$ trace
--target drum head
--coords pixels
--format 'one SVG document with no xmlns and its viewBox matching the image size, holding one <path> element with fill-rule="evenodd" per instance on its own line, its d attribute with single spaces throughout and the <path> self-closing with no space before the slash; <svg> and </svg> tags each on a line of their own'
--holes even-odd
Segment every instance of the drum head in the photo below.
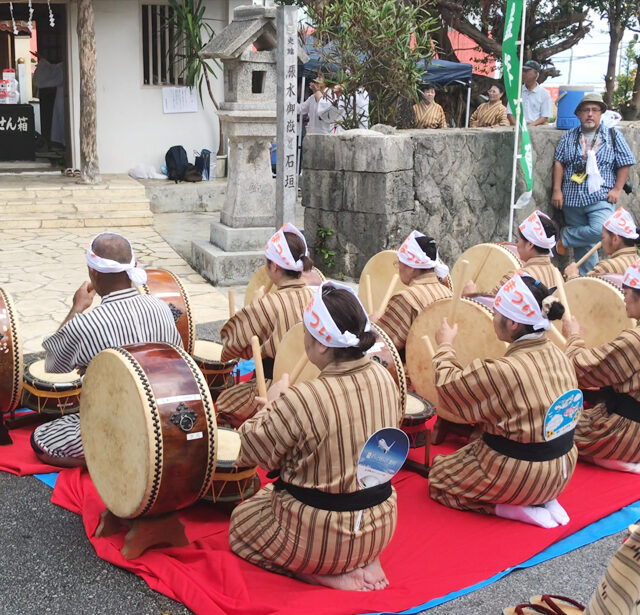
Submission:
<svg viewBox="0 0 640 615">
<path fill-rule="evenodd" d="M 194 360 L 198 361 L 201 360 L 208 362 L 220 362 L 223 346 L 215 342 L 206 340 L 195 340 L 194 345 L 193 353 L 192 353 Z"/>
<path fill-rule="evenodd" d="M 0 413 L 10 412 L 16 409 L 22 397 L 23 371 L 23 356 L 20 332 L 15 308 L 11 296 L 0 287 Z"/>
<path fill-rule="evenodd" d="M 304 324 L 301 321 L 290 328 L 279 344 L 274 363 L 273 372 L 273 378 L 274 382 L 279 381 L 285 373 L 291 375 L 294 369 L 302 357 L 306 356 L 304 345 Z M 320 369 L 310 362 L 308 359 L 302 372 L 296 381 L 303 382 L 315 379 L 320 375 Z"/>
<path fill-rule="evenodd" d="M 241 446 L 241 438 L 239 433 L 233 429 L 224 427 L 218 427 L 218 440 L 216 450 L 217 459 L 216 468 L 234 467 L 237 460 L 240 454 Z"/>
<path fill-rule="evenodd" d="M 418 394 L 438 406 L 437 392 L 434 382 L 432 362 L 422 337 L 428 336 L 436 350 L 435 333 L 440 326 L 443 318 L 450 315 L 452 299 L 447 298 L 438 300 L 426 307 L 414 322 L 409 332 L 406 345 L 406 367 L 412 384 Z M 475 301 L 462 298 L 457 308 L 456 319 L 458 326 L 458 332 L 454 345 L 458 360 L 465 367 L 476 358 L 497 358 L 504 355 L 507 345 L 497 338 L 493 326 L 493 315 L 491 311 Z"/>
<path fill-rule="evenodd" d="M 428 410 L 426 402 L 417 395 L 411 392 L 408 394 L 405 415 L 410 416 L 419 415 L 424 413 Z"/>
<path fill-rule="evenodd" d="M 47 390 L 60 390 L 64 388 L 71 389 L 81 388 L 82 382 L 77 370 L 67 373 L 50 373 L 45 371 L 45 360 L 41 359 L 25 366 L 24 380 L 36 388 Z"/>
<path fill-rule="evenodd" d="M 362 303 L 367 307 L 368 299 L 366 295 L 364 280 L 366 275 L 370 277 L 371 294 L 373 305 L 369 307 L 372 312 L 377 310 L 386 294 L 393 276 L 398 273 L 397 263 L 398 261 L 397 252 L 393 250 L 386 250 L 373 255 L 365 265 L 360 276 L 358 291 L 358 295 Z M 407 288 L 409 288 L 398 279 L 393 290 L 393 295 Z"/>
<path fill-rule="evenodd" d="M 592 348 L 610 342 L 618 336 L 622 330 L 635 327 L 635 320 L 627 317 L 623 293 L 619 288 L 604 279 L 593 277 L 581 277 L 569 280 L 565 283 L 564 288 L 572 315 L 575 316 L 580 325 L 581 333 L 587 347 Z"/>
<path fill-rule="evenodd" d="M 499 283 L 504 275 L 514 270 L 519 269 L 522 265 L 514 248 L 515 244 L 484 243 L 473 246 L 465 251 L 456 262 L 451 271 L 454 288 L 458 288 L 460 285 L 464 286 L 469 279 L 475 279 L 478 294 L 490 294 Z M 467 271 L 467 280 L 461 280 L 463 260 L 467 260 L 469 264 Z"/>
</svg>

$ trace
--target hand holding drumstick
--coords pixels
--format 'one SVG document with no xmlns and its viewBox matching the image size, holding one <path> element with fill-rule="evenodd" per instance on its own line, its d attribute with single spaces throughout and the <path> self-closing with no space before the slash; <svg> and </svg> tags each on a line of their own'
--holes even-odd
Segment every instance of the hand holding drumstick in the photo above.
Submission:
<svg viewBox="0 0 640 615">
<path fill-rule="evenodd" d="M 444 317 L 440 326 L 435 335 L 435 340 L 438 345 L 445 344 L 452 344 L 455 340 L 457 336 L 458 330 L 458 326 L 455 322 L 453 326 L 450 326 L 446 317 Z"/>
</svg>

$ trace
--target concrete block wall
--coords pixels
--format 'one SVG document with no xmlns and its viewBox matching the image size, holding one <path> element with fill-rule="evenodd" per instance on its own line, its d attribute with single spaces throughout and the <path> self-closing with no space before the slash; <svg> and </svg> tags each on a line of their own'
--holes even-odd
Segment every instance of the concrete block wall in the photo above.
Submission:
<svg viewBox="0 0 640 615">
<path fill-rule="evenodd" d="M 384 133 L 373 130 L 352 130 L 339 135 L 308 135 L 304 141 L 303 174 L 301 178 L 302 204 L 305 209 L 305 234 L 317 266 L 323 268 L 322 258 L 314 253 L 318 241 L 318 227 L 325 227 L 335 233 L 324 241 L 323 248 L 336 251 L 335 266 L 327 272 L 331 275 L 341 274 L 357 278 L 367 260 L 379 250 L 396 248 L 414 227 L 438 239 L 441 257 L 450 265 L 470 246 L 484 241 L 507 241 L 514 132 L 513 128 L 396 131 L 383 126 Z M 550 207 L 551 182 L 554 150 L 563 132 L 552 127 L 536 127 L 531 132 L 534 155 L 534 187 L 532 204 L 524 210 L 516 211 L 516 223 L 536 207 L 561 220 L 561 215 Z M 632 196 L 623 195 L 620 203 L 631 210 L 640 221 L 640 191 L 638 169 L 633 167 L 630 180 L 638 187 Z M 640 122 L 622 124 L 621 129 L 636 156 L 640 160 Z M 524 185 L 520 176 L 515 197 L 523 193 Z"/>
</svg>

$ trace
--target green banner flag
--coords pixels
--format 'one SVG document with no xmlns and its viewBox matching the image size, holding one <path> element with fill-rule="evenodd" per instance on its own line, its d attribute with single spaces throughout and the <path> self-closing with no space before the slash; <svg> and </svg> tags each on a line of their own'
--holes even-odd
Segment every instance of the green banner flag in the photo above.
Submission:
<svg viewBox="0 0 640 615">
<path fill-rule="evenodd" d="M 525 207 L 531 198 L 533 179 L 533 169 L 532 150 L 529 132 L 522 108 L 521 102 L 517 102 L 520 97 L 520 61 L 517 43 L 522 20 L 524 0 L 507 0 L 505 26 L 502 47 L 503 76 L 508 103 L 515 117 L 519 106 L 519 126 L 521 134 L 520 151 L 520 164 L 523 172 L 527 190 L 518 200 L 515 207 L 520 208 Z"/>
</svg>

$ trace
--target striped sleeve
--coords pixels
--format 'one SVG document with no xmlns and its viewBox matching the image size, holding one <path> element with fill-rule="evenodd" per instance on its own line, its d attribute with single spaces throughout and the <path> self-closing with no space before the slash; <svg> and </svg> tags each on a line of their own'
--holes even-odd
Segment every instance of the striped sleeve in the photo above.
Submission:
<svg viewBox="0 0 640 615">
<path fill-rule="evenodd" d="M 595 277 L 607 274 L 616 273 L 615 264 L 611 262 L 611 259 L 605 259 L 599 261 L 590 272 L 587 273 L 587 277 Z"/>
<path fill-rule="evenodd" d="M 391 339 L 397 349 L 401 349 L 405 347 L 410 327 L 416 316 L 416 311 L 406 300 L 403 293 L 396 293 L 390 300 L 384 313 L 377 323 Z"/>
<path fill-rule="evenodd" d="M 77 322 L 73 322 L 79 317 L 77 316 L 62 327 L 57 332 L 43 340 L 43 346 L 46 352 L 45 361 L 45 371 L 51 373 L 67 373 L 71 371 L 78 365 L 78 361 L 81 343 L 81 339 L 78 333 Z"/>
<path fill-rule="evenodd" d="M 583 340 L 578 336 L 569 336 L 566 353 L 573 362 L 580 387 L 601 387 L 624 383 L 630 380 L 640 369 L 640 332 L 636 329 L 629 329 L 622 332 L 616 339 L 609 343 L 592 349 L 586 347 Z"/>
</svg>

